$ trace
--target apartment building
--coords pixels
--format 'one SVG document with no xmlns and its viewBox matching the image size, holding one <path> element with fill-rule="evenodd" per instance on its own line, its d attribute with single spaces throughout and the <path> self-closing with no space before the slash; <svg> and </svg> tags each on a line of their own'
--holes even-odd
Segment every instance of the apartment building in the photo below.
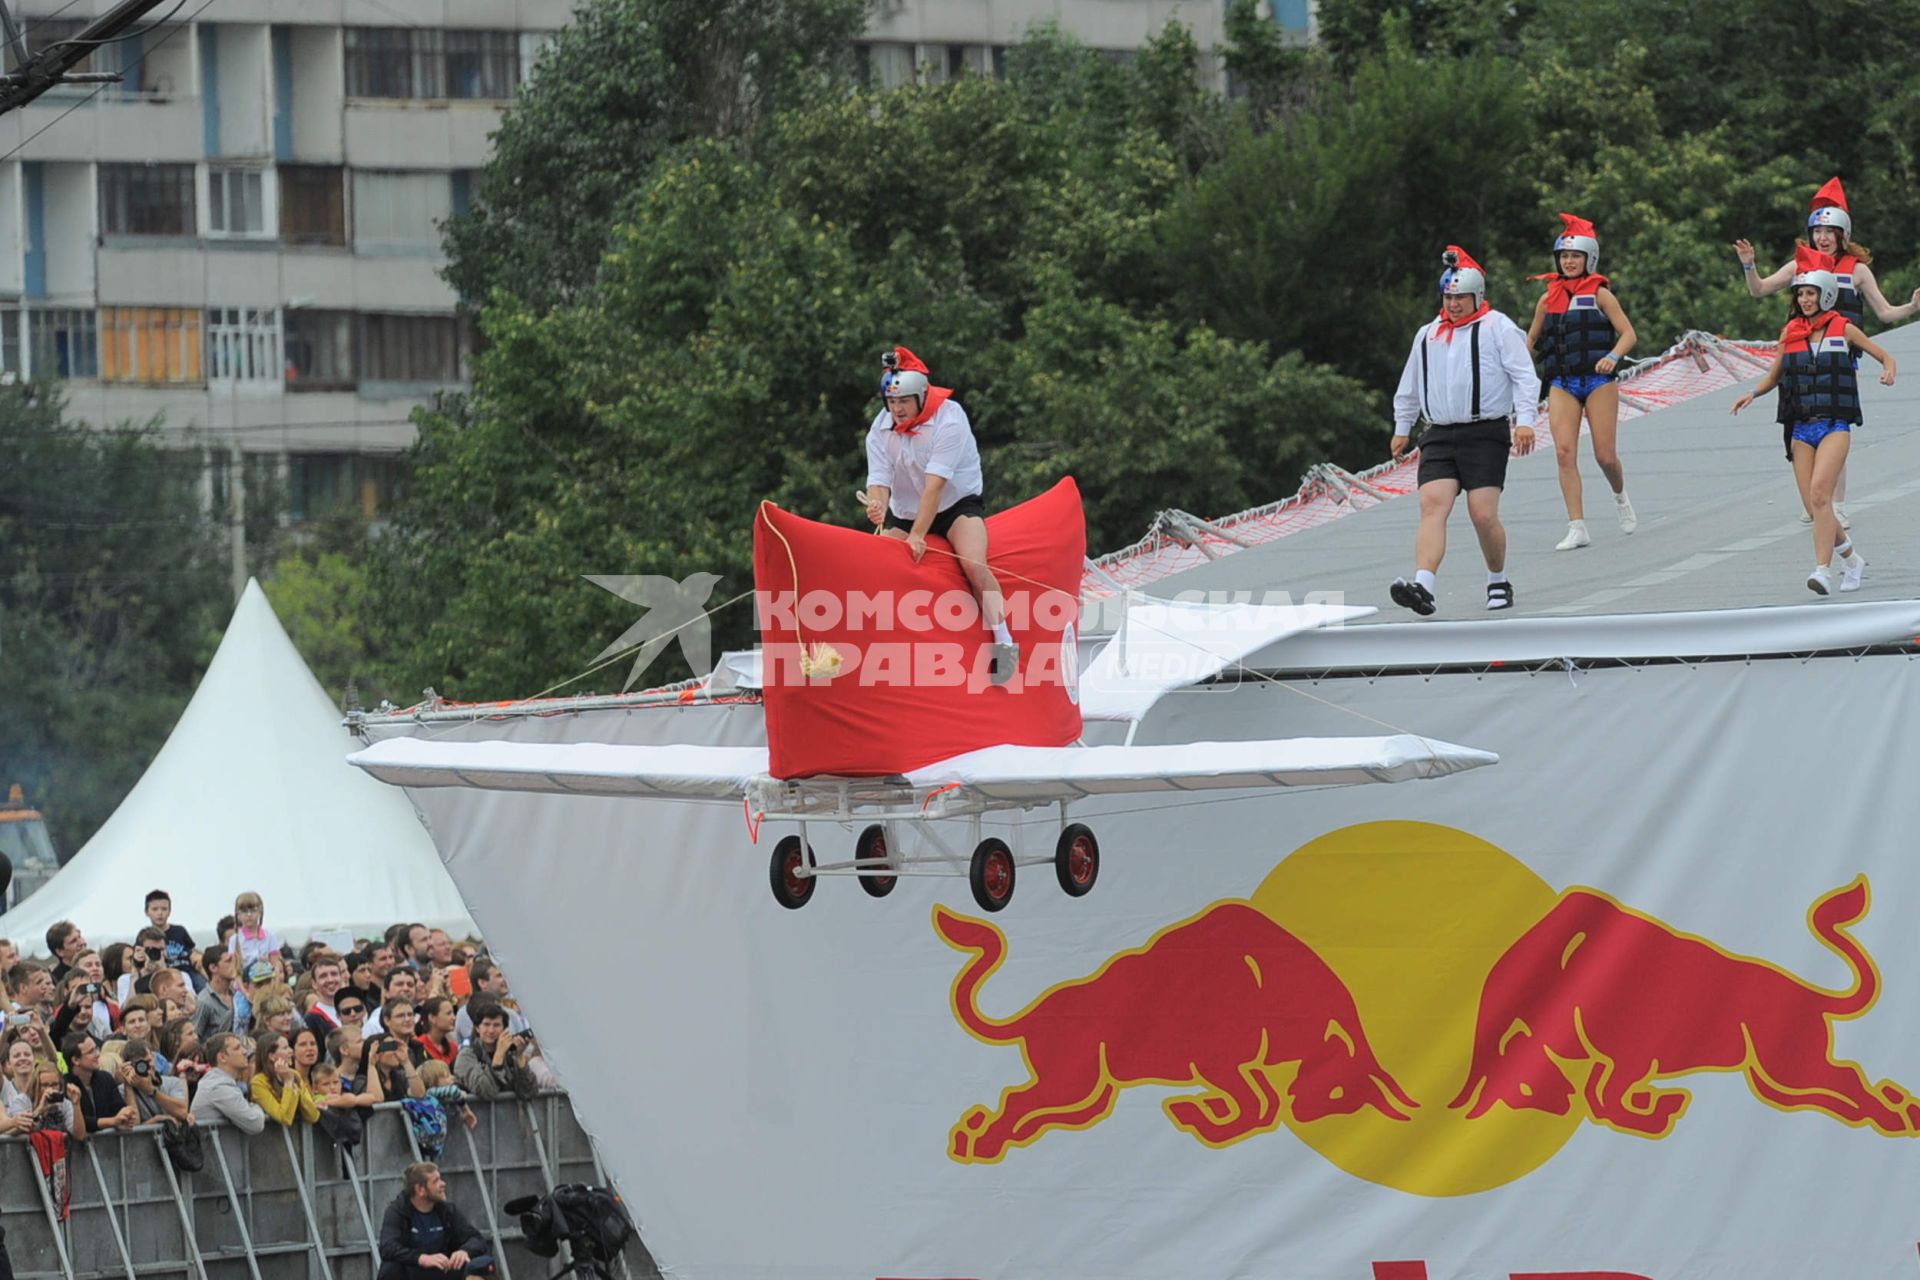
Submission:
<svg viewBox="0 0 1920 1280">
<path fill-rule="evenodd" d="M 121 73 L 119 85 L 62 87 L 0 120 L 0 378 L 60 374 L 76 417 L 100 424 L 154 419 L 209 446 L 211 499 L 221 502 L 234 458 L 282 486 L 294 519 L 351 510 L 373 519 L 395 483 L 413 408 L 440 389 L 466 384 L 471 342 L 443 279 L 438 222 L 465 206 L 492 129 L 547 38 L 569 20 L 574 0 L 189 0 L 176 12 L 96 51 L 80 69 Z M 1048 20 L 1090 45 L 1122 57 L 1177 18 L 1211 56 L 1223 39 L 1227 0 L 878 0 L 859 52 L 869 80 L 887 86 L 999 70 L 1006 48 Z M 31 48 L 71 37 L 114 0 L 14 0 Z M 1304 41 L 1311 31 L 1311 0 L 1264 0 L 1266 13 Z M 1215 87 L 1227 88 L 1216 60 L 1208 63 Z"/>
<path fill-rule="evenodd" d="M 175 19 L 95 51 L 81 69 L 121 73 L 119 85 L 61 87 L 0 123 L 0 369 L 21 378 L 56 372 L 65 379 L 74 415 L 99 424 L 160 417 L 168 430 L 200 432 L 218 459 L 236 448 L 280 475 L 295 518 L 345 509 L 375 515 L 413 433 L 408 413 L 437 390 L 465 383 L 470 342 L 443 279 L 438 222 L 463 207 L 500 113 L 528 72 L 542 42 L 569 19 L 571 0 L 210 0 L 191 0 Z M 20 0 L 15 9 L 33 49 L 73 35 L 113 0 Z"/>
<path fill-rule="evenodd" d="M 915 80 L 934 84 L 965 73 L 990 74 L 1001 70 L 1007 48 L 1020 42 L 1034 25 L 1052 23 L 1085 45 L 1124 59 L 1176 20 L 1190 30 L 1202 52 L 1204 76 L 1215 90 L 1225 92 L 1231 87 L 1218 52 L 1225 41 L 1225 16 L 1231 0 L 876 0 L 866 36 L 857 49 L 863 73 L 870 83 L 893 88 Z M 1314 0 L 1260 0 L 1259 13 L 1301 44 L 1313 38 Z"/>
</svg>

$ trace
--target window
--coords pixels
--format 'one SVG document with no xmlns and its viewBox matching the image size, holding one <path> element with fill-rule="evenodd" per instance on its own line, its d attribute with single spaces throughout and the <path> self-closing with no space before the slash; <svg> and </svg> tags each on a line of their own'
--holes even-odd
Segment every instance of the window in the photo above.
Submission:
<svg viewBox="0 0 1920 1280">
<path fill-rule="evenodd" d="M 240 237 L 262 237 L 270 234 L 266 216 L 266 177 L 262 170 L 242 168 L 212 168 L 208 176 L 209 230 L 214 235 Z"/>
<path fill-rule="evenodd" d="M 346 95 L 350 97 L 402 99 L 436 99 L 445 97 L 446 57 L 443 32 L 423 29 L 347 27 L 345 34 Z"/>
<path fill-rule="evenodd" d="M 450 383 L 463 381 L 461 336 L 456 318 L 448 316 L 371 315 L 363 316 L 360 369 L 363 381 L 425 383 Z"/>
<path fill-rule="evenodd" d="M 368 520 L 377 519 L 382 509 L 391 504 L 404 466 L 401 458 L 345 454 L 294 454 L 289 457 L 288 477 L 290 517 L 296 520 L 310 520 L 353 515 Z"/>
<path fill-rule="evenodd" d="M 315 391 L 349 389 L 354 385 L 353 318 L 349 313 L 299 309 L 287 312 L 285 323 L 285 377 L 288 391 Z"/>
<path fill-rule="evenodd" d="M 34 378 L 90 379 L 98 377 L 98 340 L 95 313 L 89 310 L 59 308 L 26 310 L 10 308 L 0 311 L 0 369 L 21 379 Z"/>
<path fill-rule="evenodd" d="M 186 384 L 202 382 L 201 317 L 199 310 L 153 307 L 107 307 L 100 310 L 100 375 L 104 381 L 158 384 Z"/>
<path fill-rule="evenodd" d="M 519 40 L 516 33 L 503 31 L 448 31 L 445 36 L 446 56 L 446 84 L 449 97 L 463 99 L 510 99 L 518 87 L 520 74 Z"/>
<path fill-rule="evenodd" d="M 331 166 L 282 165 L 277 170 L 281 237 L 289 242 L 345 246 L 346 230 L 343 169 Z"/>
<path fill-rule="evenodd" d="M 196 235 L 194 167 L 190 164 L 101 164 L 99 168 L 102 231 L 105 235 L 190 236 Z"/>
<path fill-rule="evenodd" d="M 447 172 L 395 172 L 355 170 L 353 177 L 354 187 L 353 215 L 355 248 L 437 253 L 441 244 L 440 223 L 452 214 L 452 185 Z"/>
<path fill-rule="evenodd" d="M 277 310 L 270 308 L 225 307 L 209 309 L 207 313 L 207 378 L 213 381 L 279 382 L 284 374 L 280 354 L 280 330 Z"/>
<path fill-rule="evenodd" d="M 914 82 L 914 45 L 877 42 L 862 46 L 865 52 L 866 81 L 870 86 L 882 89 L 896 89 Z"/>
<path fill-rule="evenodd" d="M 19 22 L 30 57 L 35 57 L 61 43 L 73 39 L 88 25 L 89 21 L 47 18 L 36 18 L 31 15 L 21 15 Z M 100 69 L 96 64 L 100 51 L 96 48 L 67 70 L 74 72 L 92 72 Z M 1 40 L 0 45 L 4 45 L 4 71 L 11 72 L 17 68 L 12 46 Z M 95 86 L 67 86 L 85 92 L 92 92 Z"/>
</svg>

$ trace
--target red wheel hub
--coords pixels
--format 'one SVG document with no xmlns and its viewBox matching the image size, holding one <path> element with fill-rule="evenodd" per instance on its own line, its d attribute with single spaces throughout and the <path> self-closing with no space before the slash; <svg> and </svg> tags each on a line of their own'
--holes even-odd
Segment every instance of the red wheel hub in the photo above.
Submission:
<svg viewBox="0 0 1920 1280">
<path fill-rule="evenodd" d="M 1094 873 L 1094 848 L 1091 839 L 1085 836 L 1077 836 L 1071 844 L 1068 859 L 1069 873 L 1075 883 L 1084 885 L 1092 880 Z"/>
<path fill-rule="evenodd" d="M 1013 870 L 1010 855 L 996 851 L 988 856 L 984 866 L 983 879 L 990 894 L 996 898 L 1004 897 L 1010 890 Z"/>
<path fill-rule="evenodd" d="M 787 857 L 783 869 L 783 875 L 789 891 L 796 896 L 805 893 L 809 885 L 809 879 L 800 877 L 798 871 L 802 863 L 803 854 L 802 850 L 796 850 Z"/>
</svg>

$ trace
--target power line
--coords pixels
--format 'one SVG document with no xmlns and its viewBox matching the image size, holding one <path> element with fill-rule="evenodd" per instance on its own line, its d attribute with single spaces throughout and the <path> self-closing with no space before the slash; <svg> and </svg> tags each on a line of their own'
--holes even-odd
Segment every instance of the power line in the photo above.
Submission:
<svg viewBox="0 0 1920 1280">
<path fill-rule="evenodd" d="M 2 164 L 25 149 L 54 126 L 78 109 L 94 101 L 108 86 L 102 83 L 13 148 L 0 157 Z M 130 72 L 180 31 L 188 29 L 215 0 L 203 0 L 198 9 L 139 54 L 124 69 Z M 176 13 L 181 4 L 176 4 Z"/>
</svg>

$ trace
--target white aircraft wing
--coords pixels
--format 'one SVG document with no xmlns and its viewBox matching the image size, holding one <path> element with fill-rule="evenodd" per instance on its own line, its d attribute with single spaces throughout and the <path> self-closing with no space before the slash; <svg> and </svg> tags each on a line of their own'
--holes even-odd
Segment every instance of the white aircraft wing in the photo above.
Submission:
<svg viewBox="0 0 1920 1280">
<path fill-rule="evenodd" d="M 958 787 L 977 799 L 1011 804 L 1035 804 L 1107 794 L 1219 790 L 1245 788 L 1347 785 L 1438 777 L 1498 762 L 1494 753 L 1410 735 L 1357 738 L 1310 738 L 1133 746 L 1057 747 L 999 746 L 961 755 L 904 775 L 915 788 Z"/>
<path fill-rule="evenodd" d="M 998 746 L 957 756 L 896 778 L 851 780 L 857 795 L 882 803 L 908 803 L 927 792 L 950 791 L 941 810 L 1042 804 L 1097 795 L 1394 782 L 1446 775 L 1498 762 L 1493 753 L 1410 735 L 1358 738 L 1310 738 L 1133 746 L 1057 747 Z M 768 752 L 760 747 L 479 742 L 394 737 L 348 756 L 348 762 L 390 785 L 672 799 L 736 800 L 748 795 L 843 791 L 849 780 L 826 777 L 783 782 L 767 777 Z"/>
<path fill-rule="evenodd" d="M 378 742 L 348 757 L 348 761 L 383 782 L 406 787 L 471 787 L 476 789 L 676 799 L 741 799 L 751 781 L 766 775 L 770 762 L 766 748 L 687 745 L 627 745 L 596 743 L 461 742 L 401 737 Z"/>
</svg>

